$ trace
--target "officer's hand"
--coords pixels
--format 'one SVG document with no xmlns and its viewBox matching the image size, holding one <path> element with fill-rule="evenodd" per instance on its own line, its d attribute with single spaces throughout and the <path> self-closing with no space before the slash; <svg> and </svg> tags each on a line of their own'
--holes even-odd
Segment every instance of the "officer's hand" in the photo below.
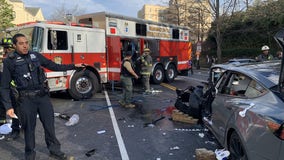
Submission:
<svg viewBox="0 0 284 160">
<path fill-rule="evenodd" d="M 75 64 L 75 67 L 76 71 L 81 71 L 85 69 L 86 67 L 86 65 L 82 63 L 78 63 L 80 64 Z"/>
<path fill-rule="evenodd" d="M 7 115 L 12 118 L 16 118 L 17 119 L 18 118 L 14 112 L 14 109 L 12 107 L 10 110 L 9 108 L 6 112 Z"/>
<path fill-rule="evenodd" d="M 136 80 L 137 79 L 140 77 L 137 75 L 134 76 Z"/>
<path fill-rule="evenodd" d="M 83 63 L 78 63 L 80 64 L 75 64 L 75 67 L 78 68 L 85 68 L 87 66 Z"/>
</svg>

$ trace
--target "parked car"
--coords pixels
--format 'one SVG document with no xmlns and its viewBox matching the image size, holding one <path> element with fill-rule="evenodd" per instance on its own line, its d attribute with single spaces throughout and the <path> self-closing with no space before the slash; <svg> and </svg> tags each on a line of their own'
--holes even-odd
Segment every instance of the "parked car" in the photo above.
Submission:
<svg viewBox="0 0 284 160">
<path fill-rule="evenodd" d="M 209 81 L 210 86 L 206 93 L 203 95 L 204 99 L 202 103 L 203 122 L 215 136 L 222 146 L 229 150 L 230 154 L 229 160 L 284 160 L 284 95 L 283 90 L 284 80 L 284 67 L 283 60 L 275 61 L 269 61 L 258 63 L 248 63 L 236 65 L 217 65 L 212 67 L 210 72 Z M 275 35 L 276 41 L 283 47 L 284 29 Z"/>
</svg>

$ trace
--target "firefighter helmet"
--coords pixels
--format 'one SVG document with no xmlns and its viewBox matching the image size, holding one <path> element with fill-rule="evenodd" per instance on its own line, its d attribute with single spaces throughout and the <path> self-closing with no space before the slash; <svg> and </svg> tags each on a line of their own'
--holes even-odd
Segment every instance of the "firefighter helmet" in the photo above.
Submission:
<svg viewBox="0 0 284 160">
<path fill-rule="evenodd" d="M 262 46 L 261 50 L 264 51 L 271 49 L 266 45 L 265 45 L 263 46 Z"/>
<path fill-rule="evenodd" d="M 13 48 L 12 38 L 2 38 L 1 43 L 2 46 L 6 48 Z"/>
<path fill-rule="evenodd" d="M 146 53 L 150 53 L 150 49 L 148 48 L 144 48 L 144 51 L 142 52 Z"/>
</svg>

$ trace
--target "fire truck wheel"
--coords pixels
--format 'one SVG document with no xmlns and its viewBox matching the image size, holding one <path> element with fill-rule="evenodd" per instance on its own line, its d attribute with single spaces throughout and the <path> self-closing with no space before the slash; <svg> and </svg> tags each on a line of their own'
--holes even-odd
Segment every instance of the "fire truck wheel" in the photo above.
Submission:
<svg viewBox="0 0 284 160">
<path fill-rule="evenodd" d="M 153 73 L 152 79 L 153 83 L 158 84 L 162 83 L 164 79 L 164 70 L 162 66 L 161 65 L 157 65 L 154 70 Z"/>
<path fill-rule="evenodd" d="M 165 78 L 166 82 L 173 82 L 177 74 L 177 72 L 175 66 L 172 64 L 171 63 L 168 67 L 168 68 L 165 73 Z"/>
<path fill-rule="evenodd" d="M 77 99 L 84 99 L 92 97 L 94 93 L 96 93 L 99 89 L 99 85 L 98 80 L 94 73 L 89 70 L 84 70 L 75 73 L 71 80 L 71 87 L 68 91 L 72 98 Z"/>
</svg>

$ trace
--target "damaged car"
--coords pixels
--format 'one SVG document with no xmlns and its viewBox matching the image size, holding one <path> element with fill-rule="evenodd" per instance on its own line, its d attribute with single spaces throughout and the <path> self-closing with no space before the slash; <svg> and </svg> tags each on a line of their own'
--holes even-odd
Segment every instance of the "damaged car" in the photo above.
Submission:
<svg viewBox="0 0 284 160">
<path fill-rule="evenodd" d="M 284 59 L 281 60 L 268 61 L 257 63 L 249 63 L 236 66 L 224 66 L 217 68 L 212 68 L 209 83 L 210 87 L 204 94 L 201 104 L 202 120 L 207 127 L 215 136 L 222 146 L 226 148 L 230 153 L 230 160 L 284 160 L 284 105 Z M 275 35 L 276 40 L 283 49 L 284 39 L 284 30 L 282 30 Z"/>
</svg>

